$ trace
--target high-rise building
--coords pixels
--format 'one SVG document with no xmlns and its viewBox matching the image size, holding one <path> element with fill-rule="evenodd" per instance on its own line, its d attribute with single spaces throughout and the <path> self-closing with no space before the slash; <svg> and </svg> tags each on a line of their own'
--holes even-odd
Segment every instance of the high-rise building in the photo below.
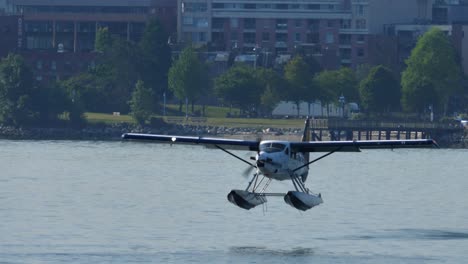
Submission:
<svg viewBox="0 0 468 264">
<path fill-rule="evenodd" d="M 251 52 L 255 48 L 256 52 L 270 52 L 274 54 L 293 53 L 299 49 L 304 52 L 320 57 L 325 68 L 336 68 L 342 66 L 355 66 L 368 61 L 369 41 L 371 35 L 382 34 L 385 24 L 411 22 L 415 19 L 425 19 L 431 10 L 429 6 L 429 0 L 269 0 L 263 1 L 241 0 L 178 0 L 178 41 L 205 44 L 215 50 L 230 50 L 237 49 L 244 52 Z"/>
</svg>

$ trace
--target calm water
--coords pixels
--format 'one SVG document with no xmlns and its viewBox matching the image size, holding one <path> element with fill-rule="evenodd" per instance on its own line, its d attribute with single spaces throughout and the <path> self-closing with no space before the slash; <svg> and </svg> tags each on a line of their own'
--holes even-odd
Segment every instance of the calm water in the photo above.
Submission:
<svg viewBox="0 0 468 264">
<path fill-rule="evenodd" d="M 292 208 L 281 199 L 270 198 L 267 207 L 259 207 L 249 211 L 242 210 L 227 202 L 226 195 L 233 188 L 244 188 L 248 180 L 240 176 L 245 167 L 242 163 L 219 151 L 194 147 L 118 142 L 40 141 L 0 141 L 0 263 L 267 263 L 468 263 L 468 150 L 370 150 L 355 154 L 335 154 L 315 164 L 308 182 L 309 187 L 323 196 L 325 203 L 303 214 Z M 284 191 L 292 189 L 290 182 L 274 182 L 270 191 Z"/>
</svg>

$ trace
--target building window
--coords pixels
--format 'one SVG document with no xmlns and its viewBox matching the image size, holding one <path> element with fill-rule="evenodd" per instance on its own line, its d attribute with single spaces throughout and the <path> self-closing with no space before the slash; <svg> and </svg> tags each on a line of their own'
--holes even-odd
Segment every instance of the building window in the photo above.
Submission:
<svg viewBox="0 0 468 264">
<path fill-rule="evenodd" d="M 54 70 L 54 72 L 57 68 L 56 61 L 52 61 L 51 64 L 51 70 Z"/>
<path fill-rule="evenodd" d="M 182 3 L 182 12 L 206 12 L 207 10 L 207 4 L 205 3 L 190 3 L 184 2 L 186 3 Z"/>
<path fill-rule="evenodd" d="M 192 37 L 191 35 L 191 40 L 195 42 L 205 42 L 206 40 L 206 32 L 193 32 L 191 33 Z"/>
<path fill-rule="evenodd" d="M 244 8 L 247 9 L 256 9 L 256 4 L 244 4 Z"/>
<path fill-rule="evenodd" d="M 367 28 L 366 21 L 365 19 L 359 19 L 357 20 L 356 21 L 356 29 L 365 29 Z"/>
<path fill-rule="evenodd" d="M 238 39 L 238 32 L 236 31 L 232 31 L 230 37 L 231 40 L 233 41 L 237 41 Z"/>
<path fill-rule="evenodd" d="M 288 21 L 285 19 L 277 19 L 276 22 L 276 29 L 279 30 L 286 30 L 288 25 Z"/>
<path fill-rule="evenodd" d="M 362 48 L 358 48 L 357 51 L 357 56 L 360 57 L 364 57 L 365 55 L 364 49 Z"/>
<path fill-rule="evenodd" d="M 359 34 L 358 36 L 357 34 L 356 40 L 357 42 L 362 43 L 365 41 L 365 36 L 361 34 Z"/>
<path fill-rule="evenodd" d="M 301 42 L 301 33 L 295 33 L 295 41 L 297 42 Z"/>
<path fill-rule="evenodd" d="M 296 20 L 295 21 L 295 27 L 297 28 L 301 28 L 302 26 L 302 20 L 298 19 Z"/>
<path fill-rule="evenodd" d="M 41 60 L 40 60 L 36 62 L 36 68 L 38 69 L 42 69 L 43 64 Z"/>
<path fill-rule="evenodd" d="M 183 19 L 183 25 L 184 25 L 188 26 L 193 25 L 193 17 L 184 16 Z"/>
<path fill-rule="evenodd" d="M 208 26 L 208 19 L 206 18 L 196 18 L 195 21 L 195 26 L 198 28 L 207 28 Z"/>
<path fill-rule="evenodd" d="M 319 33 L 308 33 L 307 36 L 307 43 L 311 44 L 315 44 L 320 42 L 320 40 Z"/>
<path fill-rule="evenodd" d="M 245 19 L 244 20 L 244 29 L 255 29 L 256 27 L 256 20 L 253 18 L 247 18 Z"/>
<path fill-rule="evenodd" d="M 320 5 L 318 4 L 309 4 L 307 7 L 307 9 L 312 10 L 320 10 Z"/>
<path fill-rule="evenodd" d="M 364 6 L 362 5 L 356 5 L 355 8 L 355 13 L 360 16 L 364 15 Z"/>
<path fill-rule="evenodd" d="M 332 20 L 327 20 L 327 27 L 331 28 L 334 27 L 334 21 Z"/>
<path fill-rule="evenodd" d="M 326 38 L 325 40 L 327 44 L 331 44 L 334 43 L 334 36 L 333 32 L 327 32 L 326 34 Z"/>
<path fill-rule="evenodd" d="M 350 60 L 351 58 L 351 49 L 341 49 L 339 50 L 340 58 L 343 60 Z"/>
<path fill-rule="evenodd" d="M 288 9 L 288 5 L 286 4 L 276 4 L 276 9 L 283 10 L 287 10 Z"/>
<path fill-rule="evenodd" d="M 277 33 L 276 36 L 276 41 L 279 42 L 287 42 L 288 37 L 287 33 Z"/>
<path fill-rule="evenodd" d="M 312 31 L 318 31 L 320 26 L 320 21 L 315 19 L 312 19 L 308 20 L 308 29 Z"/>
<path fill-rule="evenodd" d="M 347 34 L 341 34 L 339 37 L 340 42 L 338 42 L 342 45 L 351 45 L 351 35 Z"/>
<path fill-rule="evenodd" d="M 250 44 L 254 44 L 256 41 L 256 35 L 257 34 L 248 32 L 243 34 L 244 43 Z"/>
<path fill-rule="evenodd" d="M 213 18 L 212 23 L 212 28 L 215 29 L 220 29 L 224 28 L 224 20 L 221 18 Z"/>
<path fill-rule="evenodd" d="M 230 24 L 231 28 L 238 28 L 239 26 L 239 20 L 236 18 L 231 18 L 230 20 Z"/>
<path fill-rule="evenodd" d="M 340 20 L 340 28 L 343 29 L 347 29 L 351 28 L 351 20 L 347 19 L 344 19 Z"/>
<path fill-rule="evenodd" d="M 263 32 L 262 35 L 262 41 L 269 41 L 270 39 L 270 33 L 268 32 Z"/>
</svg>

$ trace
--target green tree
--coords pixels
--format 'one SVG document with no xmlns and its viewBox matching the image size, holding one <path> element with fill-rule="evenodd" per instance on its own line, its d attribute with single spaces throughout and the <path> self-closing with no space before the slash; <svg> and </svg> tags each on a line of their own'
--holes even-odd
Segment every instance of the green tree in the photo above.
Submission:
<svg viewBox="0 0 468 264">
<path fill-rule="evenodd" d="M 10 54 L 0 62 L 0 118 L 5 124 L 20 125 L 27 124 L 37 117 L 38 112 L 34 111 L 33 102 L 33 97 L 35 86 L 32 73 L 21 56 L 19 55 Z"/>
<path fill-rule="evenodd" d="M 95 50 L 99 52 L 104 52 L 109 49 L 112 45 L 113 40 L 109 31 L 107 27 L 101 27 L 96 31 L 95 44 Z"/>
<path fill-rule="evenodd" d="M 94 74 L 88 73 L 83 73 L 62 81 L 57 84 L 62 90 L 66 91 L 66 93 L 72 101 L 80 101 L 83 107 L 83 111 L 100 112 L 106 112 L 107 108 L 103 105 L 106 100 L 106 95 L 102 93 L 98 79 Z"/>
<path fill-rule="evenodd" d="M 151 89 L 146 87 L 143 81 L 139 80 L 136 84 L 134 91 L 133 91 L 131 100 L 129 102 L 132 117 L 136 120 L 138 124 L 143 125 L 148 121 L 151 116 L 153 112 L 154 107 L 153 92 Z"/>
<path fill-rule="evenodd" d="M 346 102 L 359 102 L 359 94 L 356 76 L 354 72 L 350 68 L 344 67 L 339 70 L 331 71 L 325 71 L 321 72 L 315 77 L 315 81 L 316 81 L 319 87 L 320 94 L 319 100 L 324 104 L 334 103 L 338 103 L 339 98 L 344 95 Z M 327 111 L 329 108 L 327 106 Z"/>
<path fill-rule="evenodd" d="M 85 111 L 95 111 L 99 112 L 100 109 L 107 110 L 105 107 L 99 108 L 98 106 L 102 105 L 105 96 L 98 93 L 97 80 L 92 74 L 81 74 L 60 82 L 57 84 L 66 94 L 68 98 L 68 101 L 66 109 L 70 121 L 73 125 L 78 127 L 84 125 L 86 121 L 84 114 Z"/>
<path fill-rule="evenodd" d="M 252 68 L 242 64 L 237 64 L 215 79 L 214 84 L 214 93 L 225 102 L 231 106 L 235 105 L 240 107 L 242 111 L 249 111 L 253 108 L 257 108 L 260 103 L 260 96 L 263 91 L 262 87 L 256 77 Z"/>
<path fill-rule="evenodd" d="M 140 74 L 138 70 L 140 54 L 137 45 L 133 42 L 114 37 L 110 47 L 98 55 L 98 65 L 90 71 L 92 78 L 87 77 L 82 80 L 72 80 L 80 82 L 83 81 L 87 82 L 92 80 L 94 84 L 95 95 L 99 95 L 99 102 L 95 104 L 93 99 L 88 96 L 84 97 L 84 103 L 89 109 L 92 104 L 96 108 L 102 109 L 103 112 L 121 112 L 126 113 L 130 110 L 127 103 L 129 99 Z"/>
<path fill-rule="evenodd" d="M 144 81 L 145 85 L 152 89 L 156 100 L 158 99 L 167 88 L 168 84 L 168 74 L 172 61 L 172 56 L 171 49 L 168 44 L 169 37 L 163 28 L 159 20 L 154 18 L 149 20 L 146 26 L 141 40 L 139 44 L 139 49 L 141 53 L 141 57 L 138 70 L 140 74 L 140 78 Z"/>
<path fill-rule="evenodd" d="M 441 30 L 434 27 L 424 34 L 418 41 L 416 46 L 412 51 L 411 55 L 406 61 L 407 67 L 403 73 L 401 81 L 402 91 L 402 103 L 404 110 L 423 112 L 430 104 L 446 111 L 448 102 L 450 96 L 457 92 L 460 87 L 460 67 L 456 62 L 454 49 L 448 38 Z"/>
<path fill-rule="evenodd" d="M 313 77 L 312 72 L 309 66 L 301 56 L 296 56 L 291 60 L 287 63 L 284 69 L 284 77 L 288 84 L 288 91 L 284 99 L 294 102 L 296 105 L 297 110 L 297 114 L 299 117 L 300 109 L 300 104 L 304 101 L 309 103 L 314 101 L 319 98 L 319 94 L 318 87 L 315 83 Z"/>
<path fill-rule="evenodd" d="M 324 116 L 323 109 L 323 105 L 327 105 L 327 116 L 329 113 L 329 109 L 328 104 L 335 101 L 338 96 L 337 92 L 337 88 L 335 88 L 339 86 L 339 71 L 322 71 L 314 78 L 318 86 L 320 91 L 318 99 L 319 99 L 322 105 L 322 116 Z"/>
<path fill-rule="evenodd" d="M 59 116 L 70 109 L 71 98 L 65 89 L 55 82 L 46 86 L 42 86 L 35 90 L 34 98 L 33 103 L 33 107 L 39 114 L 36 121 L 42 125 L 53 124 L 58 122 Z"/>
<path fill-rule="evenodd" d="M 392 110 L 398 110 L 400 106 L 400 101 L 401 91 L 399 83 L 390 69 L 381 65 L 379 65 L 371 69 L 368 77 L 363 80 L 360 85 L 360 92 L 362 108 L 369 112 L 380 113 L 390 112 Z"/>
<path fill-rule="evenodd" d="M 346 97 L 346 101 L 351 102 L 359 102 L 360 97 L 359 92 L 358 86 L 359 87 L 355 72 L 351 68 L 347 67 L 342 67 L 338 72 L 338 84 L 335 91 L 336 98 L 342 95 Z"/>
<path fill-rule="evenodd" d="M 181 102 L 187 98 L 192 103 L 192 114 L 194 111 L 194 104 L 201 96 L 207 92 L 210 85 L 207 66 L 204 62 L 200 61 L 196 52 L 192 47 L 186 47 L 181 53 L 177 61 L 172 66 L 169 71 L 169 81 L 168 79 L 169 88 L 173 93 Z"/>
<path fill-rule="evenodd" d="M 269 115 L 271 112 L 281 100 L 287 91 L 284 79 L 274 70 L 265 68 L 257 67 L 255 74 L 259 86 L 262 90 L 260 97 L 260 104 L 262 109 Z"/>
</svg>

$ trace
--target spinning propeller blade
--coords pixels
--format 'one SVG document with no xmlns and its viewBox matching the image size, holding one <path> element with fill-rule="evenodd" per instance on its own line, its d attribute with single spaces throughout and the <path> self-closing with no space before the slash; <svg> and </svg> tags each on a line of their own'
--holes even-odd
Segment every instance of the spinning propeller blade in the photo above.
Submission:
<svg viewBox="0 0 468 264">
<path fill-rule="evenodd" d="M 243 177 L 248 178 L 252 173 L 252 171 L 256 168 L 254 167 L 250 166 L 246 168 L 242 174 Z"/>
</svg>

